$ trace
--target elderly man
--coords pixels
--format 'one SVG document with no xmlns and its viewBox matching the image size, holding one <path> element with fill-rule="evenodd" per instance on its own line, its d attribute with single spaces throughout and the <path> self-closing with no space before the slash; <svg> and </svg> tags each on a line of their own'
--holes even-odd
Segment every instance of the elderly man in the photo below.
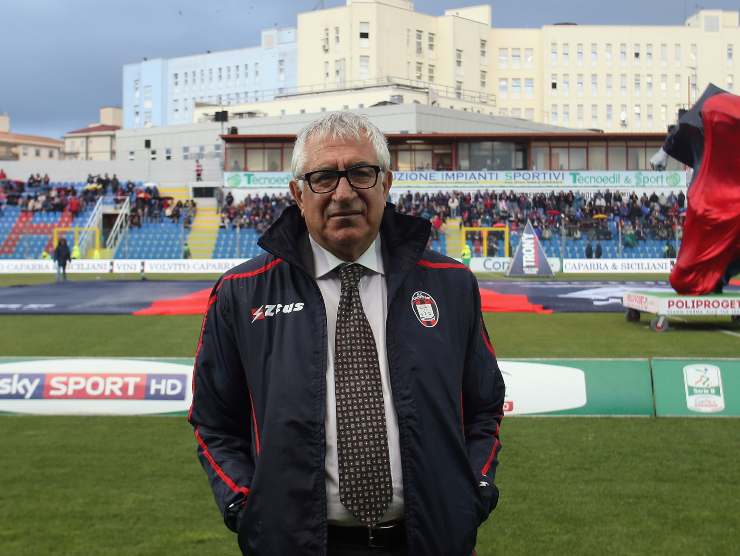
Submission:
<svg viewBox="0 0 740 556">
<path fill-rule="evenodd" d="M 481 316 L 476 278 L 462 264 L 425 249 L 430 229 L 429 221 L 398 214 L 385 202 L 392 182 L 388 147 L 383 134 L 363 116 L 334 112 L 309 125 L 298 135 L 293 153 L 291 191 L 295 201 L 258 242 L 267 253 L 227 272 L 214 287 L 202 327 L 195 363 L 193 403 L 189 416 L 198 444 L 198 453 L 227 526 L 235 532 L 244 555 L 423 555 L 469 556 L 475 547 L 477 529 L 497 503 L 498 491 L 494 484 L 504 392 L 503 380 Z"/>
</svg>

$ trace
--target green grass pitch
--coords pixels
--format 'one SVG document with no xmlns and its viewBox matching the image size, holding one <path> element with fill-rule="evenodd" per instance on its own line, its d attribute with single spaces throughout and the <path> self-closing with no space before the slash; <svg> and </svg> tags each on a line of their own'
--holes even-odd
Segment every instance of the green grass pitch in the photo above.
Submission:
<svg viewBox="0 0 740 556">
<path fill-rule="evenodd" d="M 739 469 L 740 439 L 737 419 L 507 418 L 502 427 L 503 452 L 497 481 L 502 493 L 499 507 L 480 530 L 478 555 L 583 554 L 736 554 L 740 524 Z M 195 441 L 183 417 L 51 417 L 1 416 L 0 421 L 0 556 L 74 555 L 205 555 L 238 554 L 235 538 L 223 526 L 195 453 Z M 499 357 L 638 357 L 669 356 L 740 357 L 740 339 L 722 319 L 678 321 L 666 334 L 651 333 L 646 323 L 629 323 L 616 314 L 492 314 L 485 319 Z M 0 316 L 0 354 L 7 356 L 193 356 L 200 324 L 200 317 L 71 316 L 12 316 Z"/>
</svg>

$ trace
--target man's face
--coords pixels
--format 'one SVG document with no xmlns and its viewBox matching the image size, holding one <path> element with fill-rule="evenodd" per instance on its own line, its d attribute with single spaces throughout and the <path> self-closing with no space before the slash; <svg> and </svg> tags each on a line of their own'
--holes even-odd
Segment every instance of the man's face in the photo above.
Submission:
<svg viewBox="0 0 740 556">
<path fill-rule="evenodd" d="M 377 235 L 380 225 L 388 192 L 391 186 L 392 176 L 390 172 L 379 175 L 376 185 L 369 189 L 353 189 L 345 178 L 341 179 L 337 188 L 330 193 L 316 194 L 305 182 L 302 189 L 295 180 L 290 183 L 291 192 L 303 214 L 309 232 L 317 243 L 343 260 L 356 260 L 370 245 Z M 307 141 L 305 148 L 307 162 L 303 170 L 303 174 L 317 170 L 343 170 L 359 164 L 378 165 L 377 155 L 368 138 L 364 134 L 358 138 L 348 139 L 312 138 Z"/>
</svg>

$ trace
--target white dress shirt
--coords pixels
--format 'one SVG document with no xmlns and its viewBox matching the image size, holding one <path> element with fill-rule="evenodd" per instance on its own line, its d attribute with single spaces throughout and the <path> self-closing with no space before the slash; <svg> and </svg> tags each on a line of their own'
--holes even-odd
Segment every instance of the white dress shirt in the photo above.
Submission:
<svg viewBox="0 0 740 556">
<path fill-rule="evenodd" d="M 393 499 L 381 522 L 399 519 L 403 516 L 403 485 L 397 416 L 393 402 L 386 349 L 387 290 L 381 251 L 381 240 L 379 234 L 373 243 L 355 262 L 370 270 L 360 280 L 358 287 L 363 308 L 370 324 L 376 345 L 382 385 L 393 491 Z M 315 276 L 325 304 L 327 323 L 328 353 L 326 375 L 326 413 L 325 420 L 326 454 L 325 462 L 328 522 L 337 525 L 361 525 L 340 501 L 336 424 L 336 406 L 334 368 L 336 322 L 341 290 L 341 284 L 336 268 L 346 263 L 322 247 L 309 236 L 313 253 Z"/>
</svg>

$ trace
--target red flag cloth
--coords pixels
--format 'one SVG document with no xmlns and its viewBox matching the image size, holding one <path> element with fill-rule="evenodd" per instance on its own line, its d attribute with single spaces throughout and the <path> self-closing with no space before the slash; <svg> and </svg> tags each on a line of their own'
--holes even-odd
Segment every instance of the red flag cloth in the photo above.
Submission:
<svg viewBox="0 0 740 556">
<path fill-rule="evenodd" d="M 719 94 L 708 99 L 702 109 L 705 136 L 704 143 L 704 157 L 699 170 L 688 191 L 688 203 L 682 243 L 676 262 L 670 276 L 670 283 L 678 293 L 688 295 L 701 295 L 713 292 L 722 279 L 730 263 L 740 259 L 740 146 L 740 97 L 729 94 Z"/>
</svg>

